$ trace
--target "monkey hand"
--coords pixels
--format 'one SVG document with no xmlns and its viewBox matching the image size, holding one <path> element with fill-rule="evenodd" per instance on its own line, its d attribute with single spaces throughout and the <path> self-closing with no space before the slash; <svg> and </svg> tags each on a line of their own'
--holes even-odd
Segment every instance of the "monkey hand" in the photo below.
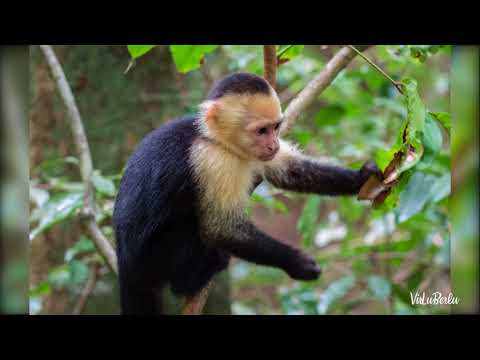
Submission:
<svg viewBox="0 0 480 360">
<path fill-rule="evenodd" d="M 363 165 L 359 171 L 360 176 L 361 180 L 361 185 L 362 185 L 368 180 L 371 175 L 375 175 L 379 180 L 383 180 L 383 174 L 374 161 L 370 160 L 367 160 Z"/>
<path fill-rule="evenodd" d="M 320 276 L 321 270 L 314 259 L 310 256 L 298 251 L 297 255 L 294 259 L 291 265 L 286 271 L 288 275 L 292 278 L 296 280 L 316 280 Z"/>
</svg>

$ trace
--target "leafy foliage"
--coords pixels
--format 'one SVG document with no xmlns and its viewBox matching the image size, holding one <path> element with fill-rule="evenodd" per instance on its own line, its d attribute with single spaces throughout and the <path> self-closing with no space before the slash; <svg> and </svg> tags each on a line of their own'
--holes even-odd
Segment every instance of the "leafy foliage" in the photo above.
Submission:
<svg viewBox="0 0 480 360">
<path fill-rule="evenodd" d="M 255 218 L 259 206 L 270 209 L 268 221 L 276 232 L 314 256 L 323 268 L 322 278 L 313 282 L 294 282 L 280 270 L 237 261 L 231 267 L 233 312 L 245 314 L 270 313 L 303 314 L 380 313 L 407 314 L 439 313 L 445 309 L 412 306 L 409 293 L 423 287 L 434 289 L 445 282 L 444 274 L 449 265 L 448 203 L 450 192 L 450 142 L 451 120 L 449 112 L 448 79 L 449 46 L 421 45 L 373 46 L 368 55 L 394 79 L 401 79 L 404 96 L 388 81 L 360 59 L 355 60 L 315 101 L 296 123 L 289 137 L 315 156 L 332 157 L 352 168 L 357 168 L 368 158 L 375 158 L 378 164 L 393 180 L 382 206 L 372 208 L 370 203 L 349 197 L 333 198 L 294 194 L 283 191 L 271 191 L 267 184 L 253 194 L 249 214 Z M 81 112 L 85 114 L 86 127 L 98 169 L 92 177 L 98 214 L 97 221 L 108 238 L 114 241 L 111 220 L 114 197 L 126 158 L 142 136 L 162 121 L 185 112 L 194 112 L 208 88 L 208 79 L 231 71 L 247 71 L 263 75 L 262 46 L 222 45 L 222 51 L 215 51 L 219 45 L 127 45 L 130 58 L 137 59 L 148 53 L 156 61 L 145 61 L 128 77 L 124 76 L 125 46 L 120 47 L 119 55 L 112 55 L 106 47 L 87 47 L 70 51 L 65 63 L 67 76 L 79 90 L 84 74 L 91 74 L 90 85 L 95 91 L 76 91 Z M 31 239 L 60 224 L 69 228 L 83 203 L 83 185 L 78 180 L 78 158 L 60 156 L 57 144 L 45 148 L 44 162 L 37 167 L 31 183 Z M 31 291 L 31 307 L 33 314 L 40 311 L 44 297 L 63 290 L 76 298 L 87 280 L 90 266 L 103 263 L 91 240 L 79 233 L 61 254 L 61 258 Z M 278 91 L 286 103 L 320 71 L 337 48 L 330 46 L 278 45 Z M 314 240 L 328 233 L 336 233 L 320 249 Z M 173 63 L 182 77 L 173 77 L 169 66 L 159 67 L 159 63 Z M 58 142 L 63 141 L 66 130 L 58 128 L 55 135 Z M 85 62 L 85 58 L 103 60 L 97 68 L 94 62 Z M 292 237 L 290 231 L 294 223 L 299 237 Z M 152 85 L 151 77 L 160 79 Z M 108 83 L 108 93 L 101 91 Z"/>
</svg>

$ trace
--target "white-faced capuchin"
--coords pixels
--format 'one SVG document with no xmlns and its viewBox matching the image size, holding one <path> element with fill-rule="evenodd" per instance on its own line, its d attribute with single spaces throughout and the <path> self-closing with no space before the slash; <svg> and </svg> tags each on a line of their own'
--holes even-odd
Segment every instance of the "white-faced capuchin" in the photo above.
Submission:
<svg viewBox="0 0 480 360">
<path fill-rule="evenodd" d="M 282 111 L 276 92 L 263 78 L 247 73 L 236 73 L 223 78 L 213 87 L 206 101 L 201 104 L 197 116 L 179 118 L 166 123 L 146 136 L 129 159 L 116 200 L 113 219 L 117 243 L 121 305 L 122 314 L 161 314 L 158 292 L 167 284 L 175 295 L 192 296 L 204 287 L 214 275 L 227 268 L 231 255 L 258 264 L 283 269 L 291 278 L 299 280 L 313 280 L 319 277 L 320 269 L 313 258 L 296 249 L 277 240 L 260 230 L 249 220 L 244 211 L 253 190 L 264 180 L 279 188 L 298 192 L 331 195 L 356 195 L 371 174 L 380 174 L 378 169 L 372 161 L 366 162 L 360 170 L 353 170 L 322 163 L 301 153 L 294 145 L 277 137 L 282 123 Z"/>
</svg>

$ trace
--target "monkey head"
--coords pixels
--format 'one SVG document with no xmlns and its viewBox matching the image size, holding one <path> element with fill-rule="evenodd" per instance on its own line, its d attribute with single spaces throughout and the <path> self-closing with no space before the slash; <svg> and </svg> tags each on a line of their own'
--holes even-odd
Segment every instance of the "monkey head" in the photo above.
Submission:
<svg viewBox="0 0 480 360">
<path fill-rule="evenodd" d="M 251 74 L 237 73 L 223 78 L 212 90 L 207 100 L 201 106 L 201 115 L 200 122 L 204 135 L 216 141 L 240 157 L 250 160 L 269 161 L 273 159 L 279 150 L 279 132 L 282 120 L 282 113 L 280 103 L 276 91 L 262 78 Z"/>
</svg>

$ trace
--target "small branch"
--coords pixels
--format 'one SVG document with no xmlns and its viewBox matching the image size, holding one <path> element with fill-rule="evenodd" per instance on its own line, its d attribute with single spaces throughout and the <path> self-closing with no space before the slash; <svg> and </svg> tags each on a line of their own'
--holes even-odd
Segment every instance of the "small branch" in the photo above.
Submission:
<svg viewBox="0 0 480 360">
<path fill-rule="evenodd" d="M 72 312 L 73 315 L 80 315 L 83 311 L 90 295 L 95 288 L 97 282 L 98 276 L 99 265 L 100 264 L 96 263 L 92 266 L 89 277 L 80 295 L 80 297 L 74 308 Z"/>
<path fill-rule="evenodd" d="M 208 298 L 209 292 L 212 286 L 213 282 L 211 280 L 199 293 L 190 298 L 187 298 L 184 308 L 181 315 L 200 315 L 206 302 Z"/>
<path fill-rule="evenodd" d="M 93 171 L 92 159 L 84 129 L 82 120 L 72 92 L 62 68 L 52 48 L 48 45 L 40 45 L 51 71 L 62 99 L 68 111 L 70 121 L 69 121 L 80 162 L 80 167 L 81 175 L 84 186 L 84 205 L 82 218 L 85 222 L 90 235 L 93 239 L 99 252 L 105 259 L 107 263 L 114 272 L 118 274 L 116 254 L 110 242 L 102 233 L 95 220 L 95 206 L 93 185 L 91 179 Z"/>
<path fill-rule="evenodd" d="M 403 92 L 401 83 L 396 81 L 393 79 L 377 65 L 365 55 L 360 51 L 353 46 L 351 45 L 347 45 L 365 60 L 380 73 L 393 84 L 403 96 Z"/>
<path fill-rule="evenodd" d="M 264 45 L 264 77 L 275 90 L 276 87 L 276 80 L 277 64 L 276 45 Z"/>
<path fill-rule="evenodd" d="M 326 89 L 340 72 L 351 62 L 356 55 L 356 52 L 347 46 L 341 49 L 326 65 L 322 71 L 312 80 L 305 87 L 290 103 L 284 113 L 285 124 L 282 128 L 281 132 L 284 134 L 288 132 L 301 112 L 307 108 L 312 103 L 316 97 Z M 369 46 L 362 46 L 363 50 Z"/>
</svg>

